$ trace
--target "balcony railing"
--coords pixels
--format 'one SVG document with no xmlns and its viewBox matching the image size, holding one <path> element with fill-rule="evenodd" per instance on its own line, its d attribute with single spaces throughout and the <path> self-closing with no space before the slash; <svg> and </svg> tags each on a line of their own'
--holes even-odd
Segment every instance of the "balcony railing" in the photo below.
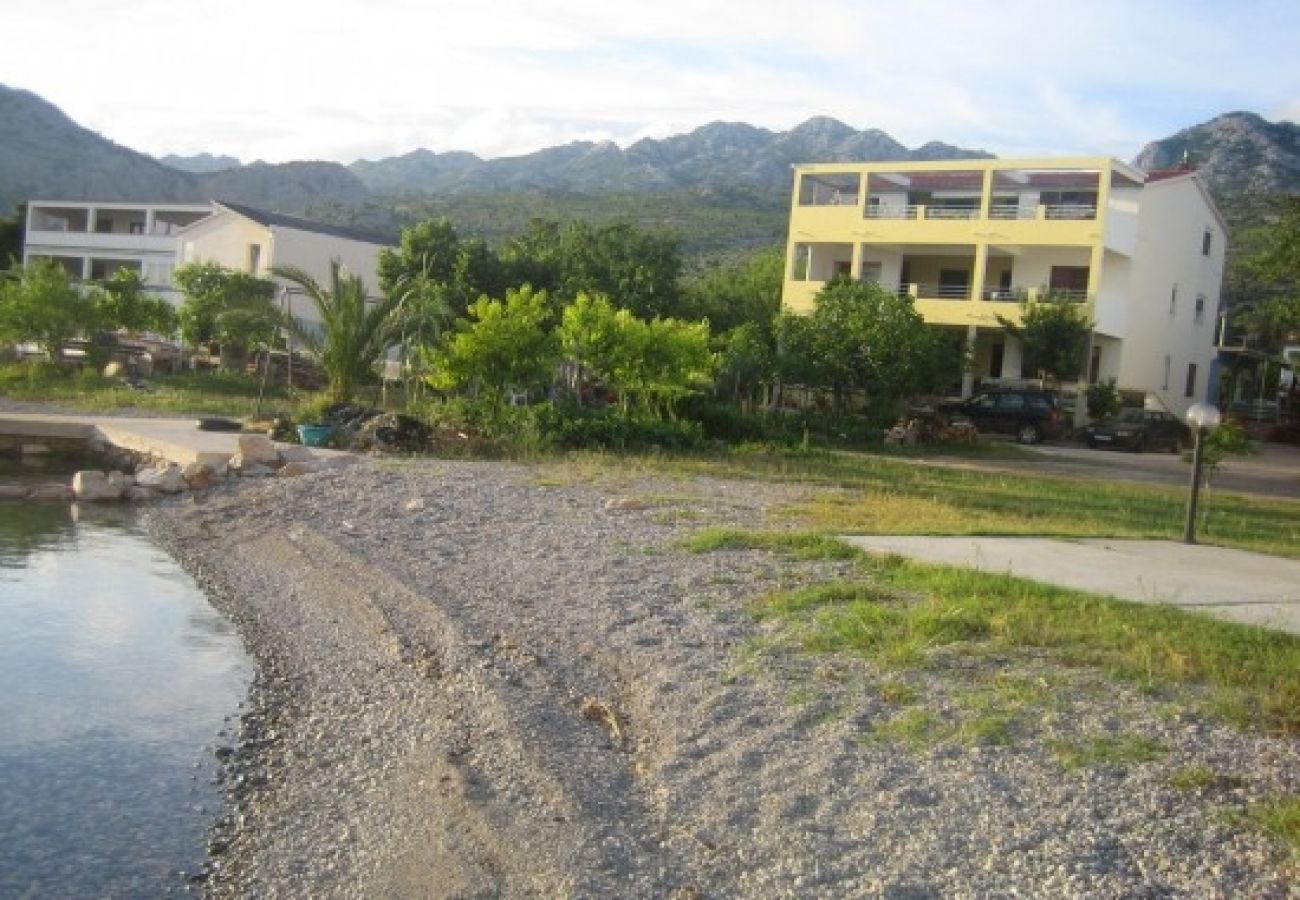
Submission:
<svg viewBox="0 0 1300 900">
<path fill-rule="evenodd" d="M 898 285 L 897 292 L 899 296 L 926 299 L 959 300 L 968 300 L 972 297 L 969 286 L 916 283 L 907 283 Z"/>
<path fill-rule="evenodd" d="M 868 205 L 865 212 L 865 218 L 882 219 L 917 219 L 920 207 L 913 205 L 900 206 Z"/>
<path fill-rule="evenodd" d="M 1094 206 L 1073 204 L 1024 206 L 1003 204 L 990 206 L 987 218 L 995 220 L 1034 220 L 1081 221 L 1096 219 L 1098 209 Z M 914 220 L 921 219 L 971 220 L 980 218 L 980 210 L 976 207 L 957 207 L 931 206 L 915 204 L 903 205 L 870 204 L 865 208 L 864 217 L 868 219 Z"/>
<path fill-rule="evenodd" d="M 929 219 L 974 219 L 979 217 L 979 207 L 961 207 L 925 206 L 925 217 Z"/>
<path fill-rule="evenodd" d="M 1049 296 L 1055 300 L 1082 303 L 1089 299 L 1089 295 L 1086 290 L 1066 289 L 1054 289 L 1013 287 L 1007 288 L 991 288 L 985 287 L 981 293 L 982 299 L 986 301 L 999 302 L 1032 302 Z"/>
</svg>

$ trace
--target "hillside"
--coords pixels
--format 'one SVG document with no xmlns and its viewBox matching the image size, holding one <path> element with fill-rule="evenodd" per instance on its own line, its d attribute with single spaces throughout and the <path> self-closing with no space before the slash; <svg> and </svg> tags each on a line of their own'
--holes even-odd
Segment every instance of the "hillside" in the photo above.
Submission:
<svg viewBox="0 0 1300 900">
<path fill-rule="evenodd" d="M 34 197 L 74 200 L 87 199 L 177 201 L 199 200 L 199 189 L 190 176 L 165 167 L 152 158 L 112 142 L 72 121 L 59 109 L 31 92 L 0 87 L 0 214 L 6 214 L 17 204 Z"/>
<path fill-rule="evenodd" d="M 642 227 L 675 229 L 688 253 L 714 255 L 780 242 L 784 236 L 792 163 L 811 161 L 922 160 L 988 156 L 985 152 L 934 142 L 910 149 L 878 129 L 857 130 L 830 117 L 816 117 L 782 133 L 738 122 L 716 122 L 662 140 L 642 139 L 624 149 L 610 142 L 575 142 L 513 157 L 483 159 L 471 153 L 418 150 L 400 156 L 345 165 L 316 161 L 242 164 L 230 156 L 164 157 L 168 165 L 109 140 L 79 125 L 35 94 L 0 85 L 0 216 L 28 198 L 161 201 L 212 198 L 389 232 L 431 216 L 446 216 L 466 234 L 496 240 L 521 231 L 532 217 L 632 222 Z M 1134 161 L 1145 170 L 1176 165 L 1188 152 L 1232 223 L 1239 226 L 1258 220 L 1263 198 L 1279 192 L 1300 193 L 1300 127 L 1286 122 L 1271 123 L 1252 113 L 1234 111 L 1147 145 Z"/>
</svg>

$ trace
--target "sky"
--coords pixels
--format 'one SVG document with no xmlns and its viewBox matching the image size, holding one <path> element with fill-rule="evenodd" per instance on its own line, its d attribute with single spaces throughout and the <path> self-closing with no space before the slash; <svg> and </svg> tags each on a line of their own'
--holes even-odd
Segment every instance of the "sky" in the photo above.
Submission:
<svg viewBox="0 0 1300 900">
<path fill-rule="evenodd" d="M 714 121 L 740 121 L 784 131 L 815 115 L 830 115 L 855 128 L 879 128 L 910 147 L 935 139 L 1000 155 L 1107 154 L 1130 160 L 1144 144 L 1228 111 L 1246 109 L 1272 120 L 1300 121 L 1300 4 L 1293 0 L 1183 0 L 1004 0 L 979 4 L 970 0 L 652 0 L 258 0 L 44 0 L 6 4 L 0 16 L 0 84 L 36 92 L 83 125 L 125 146 L 158 156 L 207 152 L 253 161 L 378 159 L 419 149 L 470 151 L 485 157 L 516 155 L 575 140 L 610 140 L 625 146 L 642 137 L 663 138 Z"/>
</svg>

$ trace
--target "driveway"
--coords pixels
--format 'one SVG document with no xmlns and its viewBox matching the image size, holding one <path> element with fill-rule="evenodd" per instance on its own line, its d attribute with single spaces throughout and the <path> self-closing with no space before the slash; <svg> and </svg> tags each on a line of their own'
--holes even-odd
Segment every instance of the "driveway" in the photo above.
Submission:
<svg viewBox="0 0 1300 900">
<path fill-rule="evenodd" d="M 1032 472 L 1058 476 L 1185 486 L 1190 479 L 1190 464 L 1179 454 L 1151 452 L 1139 453 L 1111 450 L 1094 450 L 1071 445 L 1047 445 L 1028 448 L 1026 458 L 1006 459 L 959 459 L 926 460 L 953 467 L 995 471 Z M 1269 443 L 1256 444 L 1256 454 L 1246 457 L 1229 457 L 1212 477 L 1213 489 L 1279 499 L 1300 499 L 1300 447 Z"/>
</svg>

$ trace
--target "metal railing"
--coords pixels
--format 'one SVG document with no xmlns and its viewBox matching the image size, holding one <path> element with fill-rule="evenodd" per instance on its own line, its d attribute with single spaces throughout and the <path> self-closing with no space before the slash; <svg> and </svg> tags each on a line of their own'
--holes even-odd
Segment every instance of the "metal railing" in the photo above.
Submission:
<svg viewBox="0 0 1300 900">
<path fill-rule="evenodd" d="M 897 290 L 898 296 L 925 299 L 962 300 L 971 300 L 971 292 L 969 286 L 916 283 L 905 283 L 898 286 Z"/>
<path fill-rule="evenodd" d="M 867 205 L 865 212 L 865 218 L 874 219 L 917 219 L 919 207 L 915 205 L 898 206 L 876 205 Z"/>
<path fill-rule="evenodd" d="M 936 206 L 925 206 L 925 215 L 926 219 L 975 219 L 979 217 L 979 207 L 958 207 Z"/>
<path fill-rule="evenodd" d="M 1077 221 L 1094 220 L 1097 216 L 1097 207 L 1092 205 L 1070 204 L 1025 206 L 1019 205 L 1002 204 L 990 206 L 987 218 L 994 220 L 1032 220 Z M 871 219 L 912 220 L 923 219 L 938 219 L 971 220 L 980 218 L 980 207 L 952 207 L 937 205 L 932 206 L 916 204 L 900 205 L 869 204 L 865 207 L 864 218 Z"/>
</svg>

